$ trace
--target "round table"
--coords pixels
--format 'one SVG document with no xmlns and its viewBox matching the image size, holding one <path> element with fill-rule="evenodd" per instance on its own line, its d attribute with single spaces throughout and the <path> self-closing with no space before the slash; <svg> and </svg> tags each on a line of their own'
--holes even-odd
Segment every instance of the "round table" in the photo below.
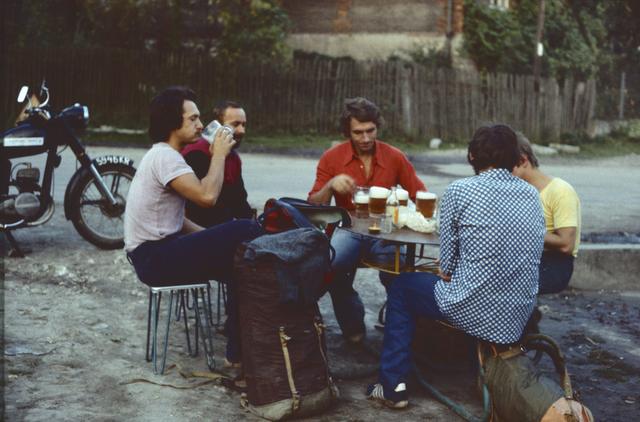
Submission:
<svg viewBox="0 0 640 422">
<path fill-rule="evenodd" d="M 391 233 L 385 233 L 373 234 L 369 232 L 369 227 L 380 220 L 375 218 L 358 218 L 351 212 L 352 223 L 351 227 L 343 227 L 342 230 L 346 230 L 361 236 L 376 239 L 380 239 L 396 245 L 396 249 L 394 262 L 389 264 L 369 262 L 365 260 L 361 261 L 363 265 L 383 271 L 396 274 L 403 272 L 424 271 L 437 273 L 438 268 L 435 257 L 424 256 L 424 246 L 438 246 L 440 243 L 438 233 L 423 233 L 411 230 L 405 227 L 398 229 L 394 227 Z M 405 265 L 401 267 L 400 256 L 400 250 L 402 245 L 406 245 Z M 416 246 L 420 246 L 420 252 L 416 254 Z M 417 266 L 416 261 L 421 261 Z"/>
</svg>

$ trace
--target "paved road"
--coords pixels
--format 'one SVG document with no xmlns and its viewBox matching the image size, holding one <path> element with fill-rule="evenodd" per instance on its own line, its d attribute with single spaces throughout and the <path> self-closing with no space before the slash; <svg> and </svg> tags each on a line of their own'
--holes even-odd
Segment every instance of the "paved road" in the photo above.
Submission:
<svg viewBox="0 0 640 422">
<path fill-rule="evenodd" d="M 598 160 L 580 160 L 542 157 L 543 171 L 565 179 L 575 187 L 581 199 L 583 218 L 583 233 L 620 232 L 640 233 L 640 167 L 638 163 L 640 155 L 620 157 Z M 317 159 L 249 153 L 242 153 L 244 178 L 251 205 L 260 210 L 268 198 L 286 196 L 306 198 L 308 191 L 313 184 Z M 458 178 L 472 175 L 471 167 L 463 162 L 464 152 L 434 152 L 420 158 L 417 165 L 419 175 L 431 190 L 440 195 L 444 192 L 449 183 Z M 62 201 L 67 182 L 75 170 L 76 163 L 73 154 L 68 150 L 63 153 L 63 162 L 56 174 L 55 195 L 56 201 Z M 146 150 L 139 148 L 88 147 L 88 153 L 92 156 L 111 154 L 123 154 L 133 158 L 137 164 Z"/>
</svg>

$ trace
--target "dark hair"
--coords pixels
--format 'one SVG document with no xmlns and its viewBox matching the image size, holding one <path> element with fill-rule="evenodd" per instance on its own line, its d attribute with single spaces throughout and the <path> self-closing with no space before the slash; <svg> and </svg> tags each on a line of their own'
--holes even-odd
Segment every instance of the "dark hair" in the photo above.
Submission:
<svg viewBox="0 0 640 422">
<path fill-rule="evenodd" d="M 150 105 L 150 113 L 149 128 L 148 132 L 153 142 L 166 142 L 169 138 L 171 132 L 182 127 L 183 123 L 184 101 L 196 101 L 196 96 L 195 92 L 187 87 L 179 86 L 172 86 L 165 89 L 153 98 Z"/>
<path fill-rule="evenodd" d="M 351 118 L 355 118 L 358 122 L 373 122 L 379 130 L 384 121 L 380 113 L 380 110 L 377 105 L 365 98 L 361 97 L 356 97 L 345 100 L 343 113 L 340 118 L 340 129 L 345 137 L 350 138 L 351 134 Z"/>
<path fill-rule="evenodd" d="M 505 169 L 511 172 L 520 160 L 520 156 L 516 134 L 509 126 L 501 124 L 482 127 L 476 130 L 469 144 L 468 149 L 467 160 L 472 166 L 476 174 L 489 167 Z"/>
<path fill-rule="evenodd" d="M 231 100 L 226 100 L 218 102 L 215 106 L 213 110 L 214 118 L 223 124 L 224 112 L 229 108 L 237 108 L 235 109 L 243 108 L 239 103 Z"/>
<path fill-rule="evenodd" d="M 520 155 L 524 155 L 534 168 L 539 168 L 539 162 L 533 150 L 530 142 L 520 131 L 516 132 L 519 151 Z"/>
</svg>

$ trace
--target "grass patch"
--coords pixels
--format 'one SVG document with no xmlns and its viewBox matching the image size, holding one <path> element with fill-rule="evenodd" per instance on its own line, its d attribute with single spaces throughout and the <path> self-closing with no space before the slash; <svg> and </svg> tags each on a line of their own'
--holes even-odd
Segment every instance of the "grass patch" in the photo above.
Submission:
<svg viewBox="0 0 640 422">
<path fill-rule="evenodd" d="M 256 134 L 250 133 L 243 141 L 243 149 L 246 151 L 284 153 L 294 154 L 300 152 L 316 151 L 320 152 L 328 149 L 333 141 L 343 141 L 341 136 L 310 134 Z M 558 142 L 581 147 L 580 153 L 570 155 L 577 158 L 592 158 L 609 157 L 633 154 L 640 154 L 640 139 L 636 139 L 620 133 L 614 133 L 606 137 L 589 138 L 584 135 L 564 135 Z M 147 133 L 137 134 L 123 134 L 114 132 L 100 133 L 88 131 L 80 138 L 88 145 L 112 146 L 117 147 L 148 147 L 152 144 Z M 384 141 L 400 149 L 407 154 L 418 154 L 428 151 L 428 140 L 416 140 L 410 137 L 391 136 L 382 138 Z M 467 140 L 453 140 L 442 143 L 440 149 L 445 150 L 467 148 Z"/>
<path fill-rule="evenodd" d="M 640 141 L 631 141 L 627 139 L 618 139 L 608 137 L 610 138 L 605 138 L 596 143 L 589 143 L 580 145 L 581 150 L 579 156 L 587 158 L 609 157 L 633 154 L 640 154 Z"/>
<path fill-rule="evenodd" d="M 562 135 L 560 142 L 581 147 L 578 157 L 588 158 L 611 157 L 632 154 L 640 154 L 640 139 L 634 136 L 630 136 L 626 131 L 613 131 L 610 135 L 591 138 L 582 133 L 574 134 L 566 134 Z"/>
<path fill-rule="evenodd" d="M 286 152 L 306 151 L 311 150 L 323 151 L 329 148 L 333 141 L 342 141 L 344 137 L 338 136 L 311 134 L 249 134 L 243 141 L 243 148 L 247 151 Z M 141 134 L 124 134 L 113 132 L 100 133 L 88 131 L 80 137 L 86 145 L 144 147 L 150 146 L 151 142 L 146 132 Z M 414 141 L 410 138 L 395 136 L 397 137 L 384 138 L 384 141 L 400 149 L 406 153 L 418 153 L 428 151 L 428 141 Z M 466 143 L 443 142 L 440 149 L 466 148 Z"/>
<path fill-rule="evenodd" d="M 243 148 L 252 149 L 274 151 L 286 151 L 312 149 L 325 150 L 331 146 L 331 142 L 337 139 L 335 137 L 318 135 L 291 135 L 287 134 L 273 135 L 258 135 L 248 134 L 243 141 Z"/>
<path fill-rule="evenodd" d="M 120 147 L 118 146 L 129 147 L 147 147 L 151 145 L 151 141 L 147 133 L 137 134 L 125 134 L 113 132 L 98 133 L 90 131 L 87 131 L 79 137 L 85 145 Z"/>
</svg>

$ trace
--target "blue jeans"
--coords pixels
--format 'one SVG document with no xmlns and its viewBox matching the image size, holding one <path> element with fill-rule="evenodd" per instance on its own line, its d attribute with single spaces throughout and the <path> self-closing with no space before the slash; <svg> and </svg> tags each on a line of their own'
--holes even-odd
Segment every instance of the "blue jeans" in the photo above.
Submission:
<svg viewBox="0 0 640 422">
<path fill-rule="evenodd" d="M 552 251 L 544 251 L 542 255 L 541 262 L 539 268 L 539 287 L 538 294 L 558 293 L 565 289 L 568 285 L 572 275 L 574 263 L 574 257 L 563 253 Z"/>
<path fill-rule="evenodd" d="M 393 262 L 395 255 L 395 245 L 386 243 L 382 241 L 362 236 L 343 230 L 338 230 L 332 235 L 331 244 L 336 253 L 331 267 L 333 274 L 333 279 L 328 288 L 331 297 L 336 318 L 342 332 L 346 336 L 365 332 L 364 317 L 365 311 L 364 306 L 358 294 L 353 287 L 357 267 L 362 258 L 375 262 Z M 387 273 L 380 272 L 379 277 L 386 289 L 397 276 Z"/>
<path fill-rule="evenodd" d="M 435 299 L 435 285 L 439 279 L 436 275 L 428 273 L 402 273 L 395 281 L 388 291 L 386 319 L 383 346 L 381 357 L 379 380 L 386 391 L 393 391 L 398 384 L 406 381 L 411 368 L 411 350 L 410 346 L 414 336 L 417 317 L 432 319 L 445 319 L 438 306 Z"/>
<path fill-rule="evenodd" d="M 261 228 L 254 220 L 237 220 L 214 226 L 195 233 L 184 235 L 176 234 L 157 241 L 149 241 L 142 244 L 128 254 L 140 280 L 150 286 L 182 285 L 186 284 L 201 283 L 212 279 L 225 281 L 227 285 L 227 307 L 228 319 L 226 325 L 228 338 L 226 354 L 228 360 L 235 362 L 240 361 L 240 347 L 238 309 L 235 287 L 233 280 L 233 265 L 236 248 L 241 243 L 255 238 L 264 233 Z"/>
</svg>

